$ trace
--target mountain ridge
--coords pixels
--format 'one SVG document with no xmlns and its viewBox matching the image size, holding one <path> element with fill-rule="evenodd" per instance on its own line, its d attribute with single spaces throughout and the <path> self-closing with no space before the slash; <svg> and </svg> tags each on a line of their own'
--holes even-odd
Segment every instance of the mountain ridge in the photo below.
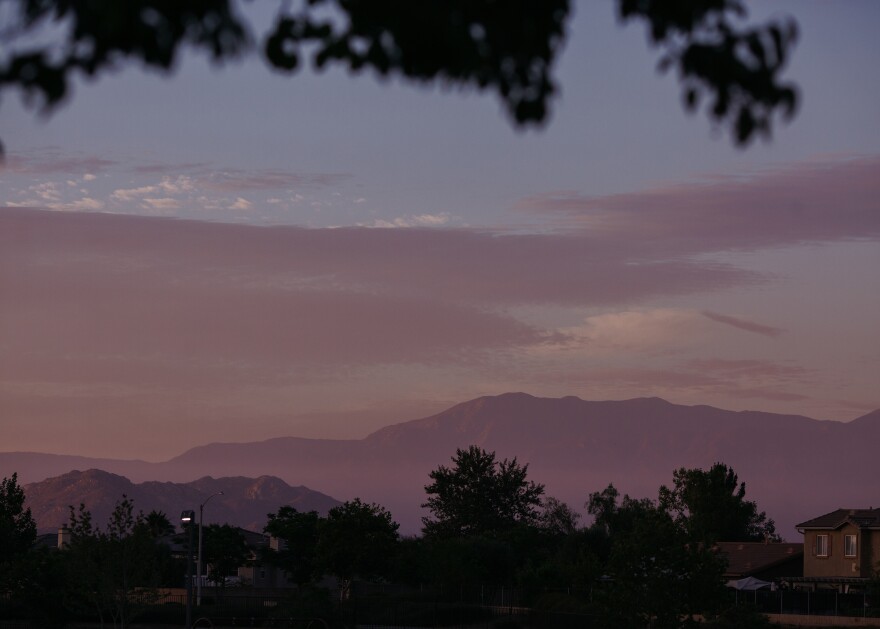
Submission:
<svg viewBox="0 0 880 629">
<path fill-rule="evenodd" d="M 205 510 L 205 523 L 227 523 L 251 530 L 261 531 L 266 521 L 266 515 L 284 505 L 292 505 L 302 511 L 314 510 L 323 513 L 340 503 L 333 498 L 303 486 L 293 487 L 279 478 L 268 475 L 256 478 L 236 477 L 215 478 L 207 476 L 188 483 L 153 481 L 135 483 L 123 476 L 95 468 L 82 471 L 76 470 L 38 482 L 25 485 L 26 505 L 30 507 L 40 532 L 51 532 L 69 522 L 69 508 L 82 504 L 91 512 L 94 523 L 103 528 L 117 502 L 125 496 L 132 500 L 135 512 L 163 511 L 174 525 L 181 511 L 189 509 L 196 510 L 211 495 L 221 491 L 223 495 L 216 496 Z"/>
<path fill-rule="evenodd" d="M 848 423 L 756 411 L 729 411 L 705 405 L 685 406 L 650 397 L 619 401 L 586 401 L 576 397 L 540 398 L 524 393 L 513 393 L 462 402 L 438 414 L 385 427 L 357 440 L 325 440 L 282 436 L 260 442 L 205 444 L 162 463 L 110 460 L 109 470 L 137 481 L 189 481 L 206 476 L 276 476 L 286 482 L 312 487 L 342 500 L 358 497 L 383 504 L 395 515 L 405 532 L 418 532 L 429 471 L 449 462 L 456 448 L 477 445 L 529 465 L 530 478 L 547 486 L 547 492 L 579 508 L 589 494 L 612 483 L 624 494 L 655 498 L 660 484 L 671 484 L 672 472 L 679 467 L 708 467 L 719 461 L 730 465 L 748 486 L 749 497 L 779 523 L 782 536 L 791 536 L 793 524 L 829 510 L 839 502 L 848 502 L 851 507 L 880 503 L 879 490 L 866 480 L 880 434 L 880 412 L 872 412 Z M 0 452 L 0 475 L 14 471 L 12 459 Z M 37 464 L 30 474 L 47 472 Z M 55 459 L 51 465 L 63 467 L 63 460 Z"/>
</svg>

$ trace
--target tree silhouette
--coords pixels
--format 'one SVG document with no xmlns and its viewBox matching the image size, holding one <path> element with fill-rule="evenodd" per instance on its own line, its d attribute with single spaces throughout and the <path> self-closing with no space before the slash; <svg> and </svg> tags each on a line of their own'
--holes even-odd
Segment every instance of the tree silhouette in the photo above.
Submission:
<svg viewBox="0 0 880 629">
<path fill-rule="evenodd" d="M 24 506 L 25 500 L 24 492 L 17 480 L 17 474 L 13 473 L 11 478 L 4 478 L 0 483 L 0 563 L 10 561 L 16 557 L 27 553 L 33 545 L 36 538 L 36 525 L 31 513 L 31 509 Z"/>
<path fill-rule="evenodd" d="M 159 511 L 154 509 L 149 512 L 141 521 L 141 525 L 145 527 L 153 539 L 159 539 L 172 536 L 175 532 L 175 528 L 163 511 Z"/>
<path fill-rule="evenodd" d="M 733 469 L 722 463 L 716 463 L 708 470 L 680 468 L 673 473 L 673 489 L 661 486 L 659 494 L 660 505 L 674 516 L 693 540 L 710 543 L 721 541 L 762 541 L 768 539 L 779 541 L 774 522 L 763 511 L 759 512 L 756 503 L 745 499 L 745 483 L 740 483 Z"/>
<path fill-rule="evenodd" d="M 649 499 L 634 499 L 626 495 L 618 502 L 619 492 L 610 484 L 604 491 L 591 493 L 587 503 L 588 510 L 594 517 L 593 529 L 598 535 L 606 538 L 601 551 L 605 574 L 611 578 L 611 584 L 598 599 L 600 613 L 607 626 L 634 628 L 649 626 L 672 629 L 684 626 L 693 626 L 693 615 L 717 609 L 724 601 L 724 585 L 722 579 L 724 562 L 711 546 L 692 542 L 683 526 L 662 506 Z"/>
<path fill-rule="evenodd" d="M 423 517 L 424 534 L 435 537 L 495 536 L 521 524 L 532 525 L 538 523 L 543 486 L 527 480 L 528 465 L 519 465 L 516 459 L 497 462 L 494 452 L 487 452 L 476 446 L 470 446 L 467 450 L 457 449 L 452 468 L 441 466 L 430 473 L 432 483 L 424 487 L 429 499 L 422 505 L 430 510 L 434 518 Z"/>
<path fill-rule="evenodd" d="M 301 588 L 318 577 L 317 553 L 318 531 L 320 517 L 316 511 L 300 512 L 292 506 L 282 506 L 277 513 L 268 514 L 268 521 L 263 531 L 284 542 L 281 548 L 267 552 L 265 558 L 271 563 L 284 570 L 290 579 Z"/>
<path fill-rule="evenodd" d="M 326 572 L 339 578 L 341 598 L 347 597 L 352 580 L 356 577 L 366 578 L 384 575 L 399 541 L 398 529 L 399 525 L 385 508 L 375 503 L 364 503 L 358 497 L 329 510 L 327 517 L 319 521 L 317 552 L 319 566 Z"/>
<path fill-rule="evenodd" d="M 93 77 L 118 68 L 129 60 L 166 72 L 171 70 L 184 47 L 205 51 L 218 63 L 241 56 L 259 39 L 261 54 L 271 68 L 287 74 L 296 70 L 307 50 L 317 68 L 340 63 L 355 72 L 371 69 L 382 76 L 397 75 L 420 82 L 436 81 L 495 92 L 516 125 L 539 124 L 546 119 L 550 97 L 558 90 L 551 70 L 563 43 L 571 0 L 323 0 L 281 4 L 269 32 L 255 37 L 231 0 L 88 0 L 10 0 L 5 6 L 9 22 L 0 33 L 0 40 L 8 53 L 0 64 L 0 93 L 11 87 L 22 89 L 29 102 L 41 104 L 45 111 L 57 106 L 68 95 L 71 76 L 78 73 Z M 663 48 L 660 69 L 676 68 L 682 83 L 686 108 L 695 109 L 703 98 L 711 99 L 708 115 L 731 128 L 735 141 L 744 145 L 757 134 L 769 135 L 774 112 L 792 116 L 796 103 L 795 89 L 779 78 L 797 35 L 793 20 L 776 20 L 760 26 L 740 25 L 746 12 L 742 0 L 616 0 L 621 21 L 644 21 L 653 43 Z"/>
<path fill-rule="evenodd" d="M 115 624 L 123 628 L 150 603 L 156 599 L 156 587 L 159 580 L 159 565 L 155 541 L 145 523 L 142 513 L 134 514 L 133 501 L 124 495 L 116 504 L 103 531 L 94 525 L 91 514 L 82 503 L 77 510 L 69 506 L 71 540 L 63 555 L 67 570 L 65 599 L 73 612 L 91 611 L 97 613 L 102 623 L 108 615 Z"/>
<path fill-rule="evenodd" d="M 251 555 L 246 539 L 240 529 L 234 526 L 226 524 L 212 524 L 204 527 L 204 548 L 205 562 L 208 567 L 208 580 L 221 587 L 221 595 L 225 593 L 226 579 L 236 573 L 238 568 L 247 564 L 250 559 Z"/>
</svg>

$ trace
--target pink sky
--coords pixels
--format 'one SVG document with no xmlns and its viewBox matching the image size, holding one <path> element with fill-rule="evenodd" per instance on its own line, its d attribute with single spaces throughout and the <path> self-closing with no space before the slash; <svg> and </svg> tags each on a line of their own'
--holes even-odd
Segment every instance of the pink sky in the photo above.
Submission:
<svg viewBox="0 0 880 629">
<path fill-rule="evenodd" d="M 344 71 L 279 78 L 250 60 L 217 72 L 203 59 L 187 59 L 170 79 L 130 70 L 94 83 L 78 81 L 73 99 L 50 118 L 37 118 L 13 99 L 3 100 L 0 133 L 8 153 L 0 178 L 0 451 L 23 450 L 159 460 L 206 442 L 256 440 L 285 435 L 354 438 L 390 423 L 422 417 L 476 396 L 513 391 L 604 400 L 656 395 L 677 403 L 764 410 L 846 421 L 880 405 L 880 84 L 870 80 L 880 56 L 880 2 L 808 3 L 778 1 L 748 5 L 758 20 L 774 13 L 793 13 L 802 32 L 789 73 L 804 95 L 793 123 L 776 125 L 772 141 L 740 150 L 701 116 L 684 114 L 675 77 L 655 74 L 656 55 L 639 29 L 618 28 L 611 5 L 580 3 L 558 70 L 562 93 L 544 130 L 519 134 L 486 95 L 351 78 Z"/>
<path fill-rule="evenodd" d="M 827 298 L 786 288 L 789 303 L 752 315 L 757 303 L 725 305 L 715 297 L 743 291 L 757 297 L 779 283 L 779 276 L 734 261 L 771 248 L 790 248 L 795 256 L 808 241 L 822 257 L 841 247 L 868 247 L 868 258 L 878 262 L 880 159 L 858 158 L 800 165 L 733 182 L 726 179 L 608 198 L 523 200 L 521 206 L 578 219 L 550 233 L 525 234 L 483 229 L 401 229 L 262 227 L 160 218 L 8 208 L 0 212 L 3 354 L 0 363 L 4 420 L 4 448 L 162 458 L 204 441 L 261 439 L 285 434 L 356 438 L 374 427 L 436 411 L 448 403 L 507 390 L 598 399 L 658 395 L 679 402 L 802 413 L 819 418 L 849 419 L 878 406 L 875 372 L 865 371 L 877 358 L 877 295 L 867 297 L 871 311 L 850 312 L 840 303 L 841 320 L 806 325 L 800 311 Z M 848 366 L 829 363 L 824 344 L 811 335 L 846 326 Z M 858 283 L 876 274 L 875 266 L 837 281 Z M 838 207 L 830 221 L 826 209 L 832 196 Z"/>
</svg>

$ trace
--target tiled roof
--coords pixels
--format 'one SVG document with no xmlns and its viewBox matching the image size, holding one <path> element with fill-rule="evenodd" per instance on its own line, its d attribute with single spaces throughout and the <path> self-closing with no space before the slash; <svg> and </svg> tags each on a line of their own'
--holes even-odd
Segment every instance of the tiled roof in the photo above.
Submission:
<svg viewBox="0 0 880 629">
<path fill-rule="evenodd" d="M 847 523 L 850 523 L 861 528 L 880 528 L 880 508 L 875 509 L 838 509 L 834 511 L 796 525 L 797 529 L 836 529 Z"/>
<path fill-rule="evenodd" d="M 769 568 L 783 562 L 803 556 L 803 543 L 730 542 L 718 542 L 717 546 L 719 550 L 728 560 L 728 567 L 726 573 L 730 575 L 745 575 Z"/>
</svg>

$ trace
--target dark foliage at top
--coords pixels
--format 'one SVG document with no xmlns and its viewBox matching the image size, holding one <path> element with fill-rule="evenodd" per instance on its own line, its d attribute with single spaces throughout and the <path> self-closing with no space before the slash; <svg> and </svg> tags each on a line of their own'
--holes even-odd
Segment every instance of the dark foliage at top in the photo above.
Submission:
<svg viewBox="0 0 880 629">
<path fill-rule="evenodd" d="M 270 31 L 255 37 L 230 0 L 12 0 L 6 14 L 13 17 L 0 34 L 7 53 L 0 63 L 0 92 L 14 86 L 49 111 L 68 95 L 71 75 L 97 76 L 132 60 L 165 72 L 171 69 L 184 48 L 204 51 L 218 64 L 252 50 L 258 38 L 260 53 L 271 68 L 288 73 L 297 69 L 307 51 L 317 68 L 340 63 L 355 72 L 370 69 L 382 76 L 397 75 L 421 82 L 437 81 L 495 92 L 517 125 L 542 123 L 547 117 L 549 100 L 557 90 L 551 69 L 563 43 L 571 7 L 569 0 L 423 0 L 313 0 L 281 4 Z M 758 134 L 769 135 L 775 111 L 791 117 L 796 107 L 796 90 L 779 78 L 797 35 L 794 21 L 778 21 L 759 26 L 743 26 L 737 23 L 746 13 L 740 0 L 617 0 L 622 21 L 644 21 L 653 42 L 664 49 L 659 68 L 677 67 L 687 109 L 696 109 L 702 98 L 712 99 L 707 113 L 717 122 L 729 126 L 737 143 L 745 144 Z"/>
</svg>

